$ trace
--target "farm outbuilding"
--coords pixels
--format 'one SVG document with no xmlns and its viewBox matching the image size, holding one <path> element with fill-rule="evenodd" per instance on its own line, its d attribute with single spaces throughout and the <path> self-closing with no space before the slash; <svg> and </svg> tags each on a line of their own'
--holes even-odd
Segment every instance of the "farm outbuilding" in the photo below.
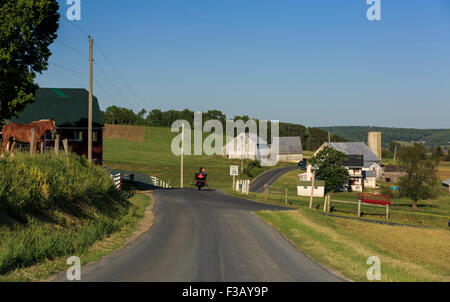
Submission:
<svg viewBox="0 0 450 302">
<path fill-rule="evenodd" d="M 303 160 L 303 151 L 301 139 L 300 137 L 273 137 L 274 143 L 278 143 L 279 147 L 279 153 L 277 157 L 278 161 L 285 162 L 293 162 L 297 163 Z"/>
<path fill-rule="evenodd" d="M 62 88 L 41 88 L 37 90 L 34 103 L 28 104 L 18 118 L 12 118 L 11 122 L 26 124 L 44 119 L 54 118 L 57 132 L 61 140 L 67 139 L 69 149 L 73 152 L 79 155 L 87 156 L 88 150 L 88 115 L 89 95 L 88 91 L 84 89 Z M 103 130 L 104 126 L 97 98 L 93 96 L 93 128 L 92 157 L 94 162 L 98 164 L 102 164 L 103 156 Z M 54 137 L 49 133 L 45 136 L 44 145 L 44 149 L 53 149 L 55 144 Z"/>
<path fill-rule="evenodd" d="M 300 196 L 309 196 L 311 195 L 312 187 L 312 181 L 300 181 L 299 185 L 297 187 L 297 195 Z M 313 195 L 315 197 L 324 197 L 325 195 L 325 181 L 319 180 L 315 180 Z"/>
<path fill-rule="evenodd" d="M 450 193 L 450 179 L 446 179 L 448 180 L 442 182 L 442 185 L 445 191 L 449 193 Z"/>
<path fill-rule="evenodd" d="M 402 176 L 406 175 L 406 173 L 402 168 L 398 166 L 388 165 L 383 168 L 382 180 L 385 182 L 390 183 L 397 183 Z"/>
<path fill-rule="evenodd" d="M 245 159 L 256 160 L 260 161 L 262 156 L 263 157 L 267 156 L 268 150 L 267 142 L 263 139 L 255 134 L 251 133 L 240 133 L 226 144 L 223 148 L 223 156 L 232 159 Z"/>
</svg>

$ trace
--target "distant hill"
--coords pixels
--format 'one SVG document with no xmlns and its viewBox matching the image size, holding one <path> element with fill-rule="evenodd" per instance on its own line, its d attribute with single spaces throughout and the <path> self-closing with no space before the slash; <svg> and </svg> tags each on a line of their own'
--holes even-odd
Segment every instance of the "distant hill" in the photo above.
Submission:
<svg viewBox="0 0 450 302">
<path fill-rule="evenodd" d="M 417 142 L 421 141 L 431 147 L 440 145 L 442 146 L 446 146 L 450 145 L 450 129 L 422 129 L 400 128 L 377 127 L 359 126 L 336 126 L 332 127 L 319 127 L 319 128 L 345 138 L 351 141 L 360 141 L 367 142 L 368 136 L 368 132 L 373 131 L 382 131 L 382 145 L 386 147 L 390 141 Z"/>
</svg>

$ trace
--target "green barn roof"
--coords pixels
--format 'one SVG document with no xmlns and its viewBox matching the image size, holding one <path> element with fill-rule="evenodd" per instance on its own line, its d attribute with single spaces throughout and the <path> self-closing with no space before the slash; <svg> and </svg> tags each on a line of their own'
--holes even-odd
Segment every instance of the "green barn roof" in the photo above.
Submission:
<svg viewBox="0 0 450 302">
<path fill-rule="evenodd" d="M 89 95 L 88 91 L 84 89 L 62 88 L 41 88 L 36 91 L 35 102 L 27 105 L 23 112 L 16 118 L 11 118 L 12 122 L 27 124 L 37 120 L 54 118 L 57 127 L 88 127 L 88 113 Z M 93 127 L 103 127 L 104 125 L 97 98 L 93 96 Z"/>
</svg>

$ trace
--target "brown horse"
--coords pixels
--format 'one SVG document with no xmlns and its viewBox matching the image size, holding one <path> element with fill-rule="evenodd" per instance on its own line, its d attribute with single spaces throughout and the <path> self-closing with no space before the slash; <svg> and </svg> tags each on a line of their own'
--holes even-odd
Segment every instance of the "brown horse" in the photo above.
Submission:
<svg viewBox="0 0 450 302">
<path fill-rule="evenodd" d="M 32 148 L 34 155 L 36 153 L 36 149 L 37 145 L 42 139 L 47 130 L 52 132 L 56 131 L 56 127 L 55 123 L 53 119 L 48 120 L 42 120 L 28 124 L 18 124 L 12 122 L 6 125 L 2 128 L 3 140 L 1 151 L 1 158 L 4 158 L 4 153 L 7 145 L 11 138 L 14 140 L 10 150 L 11 156 L 14 157 L 14 146 L 16 142 L 31 143 L 31 129 L 35 128 L 35 135 L 33 145 L 29 147 Z"/>
</svg>

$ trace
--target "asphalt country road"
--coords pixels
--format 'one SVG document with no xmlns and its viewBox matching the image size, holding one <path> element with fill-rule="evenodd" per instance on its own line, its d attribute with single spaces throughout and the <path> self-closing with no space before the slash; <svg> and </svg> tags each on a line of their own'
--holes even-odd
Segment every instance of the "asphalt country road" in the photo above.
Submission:
<svg viewBox="0 0 450 302">
<path fill-rule="evenodd" d="M 342 281 L 342 279 L 334 275 L 299 251 L 278 232 L 251 212 L 261 210 L 286 210 L 281 207 L 254 202 L 236 197 L 215 190 L 201 191 L 190 189 L 173 189 L 169 190 L 158 190 L 153 193 L 155 201 L 155 219 L 152 228 L 127 247 L 102 258 L 97 262 L 83 266 L 81 272 L 81 281 L 99 281 L 103 282 L 116 281 L 171 281 L 191 282 L 229 281 Z M 62 275 L 54 281 L 65 281 L 65 275 Z"/>
<path fill-rule="evenodd" d="M 263 193 L 264 191 L 264 185 L 266 184 L 270 186 L 280 177 L 284 174 L 291 171 L 296 170 L 300 170 L 300 166 L 287 166 L 289 167 L 285 167 L 269 170 L 258 176 L 250 185 L 250 192 Z"/>
</svg>

